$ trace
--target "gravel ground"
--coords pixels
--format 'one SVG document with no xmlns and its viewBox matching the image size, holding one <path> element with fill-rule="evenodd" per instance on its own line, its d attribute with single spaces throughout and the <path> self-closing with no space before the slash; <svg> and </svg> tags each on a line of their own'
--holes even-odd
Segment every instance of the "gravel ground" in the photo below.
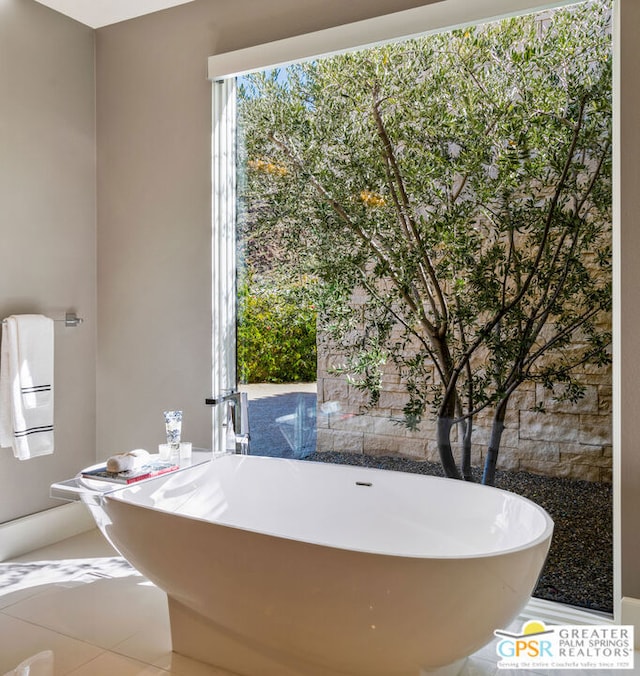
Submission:
<svg viewBox="0 0 640 676">
<path fill-rule="evenodd" d="M 612 486 L 608 484 L 547 477 L 524 472 L 496 471 L 496 486 L 528 498 L 545 508 L 556 524 L 548 558 L 533 595 L 537 598 L 560 602 L 587 609 L 611 613 L 613 601 L 612 576 Z M 442 476 L 440 464 L 415 461 L 391 456 L 377 457 L 344 453 L 316 452 L 306 457 L 307 460 L 331 462 Z M 480 470 L 475 480 L 480 480 Z"/>
</svg>

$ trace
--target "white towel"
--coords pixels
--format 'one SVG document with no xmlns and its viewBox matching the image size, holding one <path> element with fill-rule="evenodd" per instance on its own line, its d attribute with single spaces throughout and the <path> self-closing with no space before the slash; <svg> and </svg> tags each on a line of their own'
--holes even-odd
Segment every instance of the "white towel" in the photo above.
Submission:
<svg viewBox="0 0 640 676">
<path fill-rule="evenodd" d="M 53 453 L 54 447 L 53 421 L 54 327 L 53 320 L 41 315 L 19 315 L 8 317 L 3 323 L 0 359 L 0 447 L 12 447 L 15 456 L 22 460 Z"/>
<path fill-rule="evenodd" d="M 117 454 L 107 459 L 106 468 L 108 472 L 123 472 L 138 469 L 150 461 L 150 454 L 144 449 L 135 449 L 127 453 Z"/>
</svg>

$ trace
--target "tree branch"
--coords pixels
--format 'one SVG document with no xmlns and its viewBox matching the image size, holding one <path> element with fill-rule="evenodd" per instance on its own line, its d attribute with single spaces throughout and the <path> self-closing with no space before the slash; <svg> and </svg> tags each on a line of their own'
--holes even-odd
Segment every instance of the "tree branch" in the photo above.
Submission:
<svg viewBox="0 0 640 676">
<path fill-rule="evenodd" d="M 440 324 L 440 331 L 442 336 L 448 323 L 448 307 L 434 267 L 415 222 L 411 215 L 410 201 L 407 194 L 404 182 L 393 147 L 380 113 L 379 102 L 376 98 L 378 92 L 374 92 L 373 114 L 379 136 L 383 145 L 385 160 L 394 180 L 389 180 L 390 184 L 396 183 L 401 199 L 398 204 L 400 214 L 426 266 L 426 272 L 435 292 L 439 307 L 437 309 L 425 272 L 425 268 L 420 262 L 419 267 L 425 286 L 429 291 L 429 298 L 435 318 Z"/>
<path fill-rule="evenodd" d="M 421 321 L 430 336 L 437 336 L 437 329 L 428 319 L 423 309 L 418 307 L 407 291 L 394 268 L 392 260 L 384 250 L 383 246 L 365 232 L 362 228 L 352 221 L 344 207 L 336 200 L 329 193 L 315 177 L 305 170 L 304 166 L 287 145 L 272 134 L 268 138 L 287 155 L 290 159 L 306 177 L 309 182 L 316 191 L 331 207 L 343 223 L 363 241 L 372 251 L 388 272 L 391 279 L 405 301 L 416 314 L 421 317 Z"/>
</svg>

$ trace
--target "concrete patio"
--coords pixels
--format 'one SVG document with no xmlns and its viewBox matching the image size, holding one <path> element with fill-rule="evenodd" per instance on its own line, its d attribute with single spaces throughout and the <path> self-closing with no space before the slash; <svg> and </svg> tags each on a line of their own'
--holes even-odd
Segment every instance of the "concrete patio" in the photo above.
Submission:
<svg viewBox="0 0 640 676">
<path fill-rule="evenodd" d="M 301 457 L 316 450 L 316 433 L 315 414 L 317 398 L 316 383 L 293 383 L 283 384 L 261 383 L 240 386 L 240 390 L 249 393 L 250 454 L 277 457 Z"/>
</svg>

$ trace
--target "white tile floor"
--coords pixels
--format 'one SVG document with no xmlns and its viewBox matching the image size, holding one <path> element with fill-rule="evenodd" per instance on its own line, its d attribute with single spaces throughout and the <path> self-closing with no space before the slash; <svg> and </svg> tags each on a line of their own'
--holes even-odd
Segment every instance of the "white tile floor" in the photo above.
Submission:
<svg viewBox="0 0 640 676">
<path fill-rule="evenodd" d="M 233 676 L 226 672 L 171 652 L 168 615 L 165 595 L 118 557 L 98 531 L 91 531 L 52 546 L 38 550 L 0 566 L 0 675 L 9 676 L 149 676 L 172 674 L 179 676 Z M 461 672 L 463 676 L 484 676 L 496 674 L 528 676 L 535 672 L 499 670 L 496 665 L 495 646 L 493 642 L 471 657 Z M 640 674 L 640 655 L 636 653 L 636 670 L 622 672 Z M 613 671 L 591 671 L 581 673 L 613 676 Z M 558 674 L 578 674 L 575 670 Z"/>
</svg>

